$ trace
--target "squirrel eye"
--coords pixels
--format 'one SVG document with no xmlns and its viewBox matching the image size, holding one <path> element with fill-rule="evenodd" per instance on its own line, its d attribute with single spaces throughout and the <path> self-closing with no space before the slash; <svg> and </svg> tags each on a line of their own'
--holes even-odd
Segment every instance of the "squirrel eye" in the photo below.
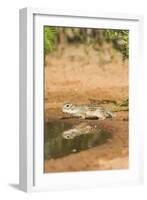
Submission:
<svg viewBox="0 0 147 200">
<path fill-rule="evenodd" d="M 69 105 L 66 105 L 66 107 L 69 107 Z"/>
</svg>

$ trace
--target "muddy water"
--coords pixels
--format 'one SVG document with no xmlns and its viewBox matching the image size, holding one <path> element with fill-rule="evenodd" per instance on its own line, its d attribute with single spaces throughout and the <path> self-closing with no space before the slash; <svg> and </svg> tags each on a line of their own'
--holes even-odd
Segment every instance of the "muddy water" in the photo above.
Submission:
<svg viewBox="0 0 147 200">
<path fill-rule="evenodd" d="M 86 133 L 78 136 L 71 139 L 66 139 L 63 137 L 63 133 L 64 131 L 72 129 L 74 124 L 70 121 L 58 120 L 54 120 L 56 121 L 50 121 L 45 123 L 44 130 L 45 135 L 44 136 L 44 156 L 45 160 L 48 160 L 52 158 L 54 159 L 63 157 L 70 154 L 74 154 L 83 150 L 89 149 L 96 146 L 103 144 L 107 142 L 107 139 L 111 137 L 111 134 L 107 132 L 104 130 L 97 128 L 95 132 L 91 134 L 90 131 L 87 135 Z"/>
</svg>

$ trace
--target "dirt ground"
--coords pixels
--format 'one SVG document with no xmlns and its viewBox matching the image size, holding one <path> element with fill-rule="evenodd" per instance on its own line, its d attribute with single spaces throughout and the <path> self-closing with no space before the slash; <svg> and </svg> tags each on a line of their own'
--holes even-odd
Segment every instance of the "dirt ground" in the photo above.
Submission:
<svg viewBox="0 0 147 200">
<path fill-rule="evenodd" d="M 46 122 L 52 119 L 59 119 L 64 116 L 61 110 L 63 104 L 67 102 L 81 104 L 89 103 L 89 99 L 101 100 L 106 99 L 119 101 L 128 96 L 128 65 L 127 61 L 122 61 L 121 56 L 116 54 L 112 60 L 108 54 L 109 48 L 103 54 L 104 59 L 100 58 L 97 52 L 89 48 L 85 50 L 85 47 L 81 45 L 77 46 L 72 45 L 65 48 L 61 48 L 57 51 L 51 54 L 46 57 L 45 66 L 45 120 Z M 112 119 L 108 119 L 101 121 L 97 120 L 98 125 L 111 133 L 112 138 L 107 141 L 107 143 L 101 145 L 93 148 L 69 155 L 62 158 L 45 160 L 44 165 L 45 173 L 50 172 L 76 171 L 87 170 L 123 169 L 125 169 L 129 167 L 128 158 L 128 112 L 118 112 L 116 117 Z M 104 105 L 111 109 L 111 105 Z"/>
</svg>

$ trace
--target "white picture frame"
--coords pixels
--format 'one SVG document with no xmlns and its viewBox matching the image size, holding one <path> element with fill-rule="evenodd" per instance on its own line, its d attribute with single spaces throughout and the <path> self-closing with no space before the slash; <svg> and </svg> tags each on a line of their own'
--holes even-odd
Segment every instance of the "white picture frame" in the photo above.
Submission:
<svg viewBox="0 0 147 200">
<path fill-rule="evenodd" d="M 27 192 L 40 191 L 44 191 L 60 189 L 71 189 L 86 188 L 102 186 L 110 186 L 139 184 L 143 182 L 143 131 L 140 116 L 141 107 L 136 106 L 141 105 L 144 92 L 142 88 L 143 84 L 141 82 L 143 67 L 143 16 L 138 15 L 103 13 L 99 12 L 95 13 L 79 11 L 57 11 L 45 9 L 24 8 L 20 10 L 20 151 L 19 149 L 20 155 L 20 189 Z M 43 171 L 43 27 L 45 25 L 67 26 L 74 27 L 109 28 L 120 29 L 127 28 L 130 32 L 130 41 L 129 45 L 130 49 L 129 67 L 130 105 L 130 109 L 129 116 L 130 120 L 129 131 L 129 169 L 125 170 L 111 170 L 99 171 L 81 172 L 55 173 L 44 174 Z"/>
</svg>

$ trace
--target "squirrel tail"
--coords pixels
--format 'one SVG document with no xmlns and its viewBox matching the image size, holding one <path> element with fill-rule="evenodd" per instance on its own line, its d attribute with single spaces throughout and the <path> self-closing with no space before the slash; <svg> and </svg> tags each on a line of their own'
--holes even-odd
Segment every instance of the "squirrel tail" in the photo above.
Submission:
<svg viewBox="0 0 147 200">
<path fill-rule="evenodd" d="M 111 117 L 116 117 L 116 113 L 109 111 L 107 111 L 108 116 Z"/>
</svg>

